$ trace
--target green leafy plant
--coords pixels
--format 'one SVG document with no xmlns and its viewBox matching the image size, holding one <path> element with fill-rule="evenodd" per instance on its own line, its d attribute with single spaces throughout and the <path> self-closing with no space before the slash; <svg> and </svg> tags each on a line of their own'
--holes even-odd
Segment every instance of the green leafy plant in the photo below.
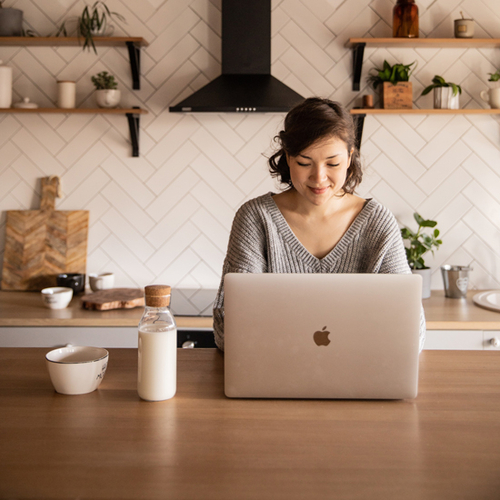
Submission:
<svg viewBox="0 0 500 500">
<path fill-rule="evenodd" d="M 494 73 L 487 73 L 491 76 L 490 77 L 487 81 L 496 82 L 500 80 L 500 70 L 498 70 Z"/>
<path fill-rule="evenodd" d="M 100 0 L 95 2 L 92 6 L 86 5 L 83 10 L 81 15 L 75 18 L 71 18 L 64 21 L 59 28 L 55 36 L 68 36 L 68 24 L 71 20 L 76 22 L 76 28 L 77 36 L 84 38 L 83 50 L 92 48 L 97 55 L 97 52 L 94 41 L 94 36 L 103 34 L 110 20 L 114 18 L 118 20 L 126 23 L 125 18 L 119 13 L 110 11 L 105 2 Z"/>
<path fill-rule="evenodd" d="M 94 76 L 91 77 L 91 80 L 96 88 L 96 90 L 117 89 L 118 84 L 117 83 L 114 76 L 109 74 L 107 71 L 103 71 Z"/>
<path fill-rule="evenodd" d="M 447 82 L 440 76 L 436 75 L 432 80 L 432 84 L 428 86 L 422 91 L 421 95 L 423 96 L 428 94 L 432 90 L 436 88 L 447 87 L 451 87 L 453 90 L 451 95 L 456 96 L 459 92 L 461 95 L 462 90 L 460 85 L 453 83 Z"/>
<path fill-rule="evenodd" d="M 433 228 L 437 225 L 436 221 L 423 219 L 416 211 L 413 215 L 418 225 L 417 233 L 412 231 L 406 227 L 401 229 L 401 235 L 403 239 L 408 241 L 410 245 L 405 248 L 408 263 L 411 269 L 425 269 L 429 268 L 424 264 L 423 256 L 430 251 L 434 254 L 434 249 L 438 249 L 442 243 L 442 239 L 438 239 L 440 233 L 438 229 L 435 229 L 430 235 L 422 232 L 422 228 Z"/>
<path fill-rule="evenodd" d="M 411 68 L 416 62 L 406 65 L 397 63 L 391 66 L 385 59 L 382 68 L 375 68 L 371 69 L 377 73 L 369 75 L 368 82 L 372 84 L 375 90 L 382 82 L 391 82 L 394 86 L 399 82 L 404 82 L 409 81 L 409 79 L 416 66 L 413 69 Z"/>
</svg>

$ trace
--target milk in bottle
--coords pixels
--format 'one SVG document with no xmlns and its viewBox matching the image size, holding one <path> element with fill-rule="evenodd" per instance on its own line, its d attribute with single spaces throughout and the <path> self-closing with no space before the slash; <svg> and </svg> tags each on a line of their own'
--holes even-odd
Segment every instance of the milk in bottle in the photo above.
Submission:
<svg viewBox="0 0 500 500">
<path fill-rule="evenodd" d="M 148 401 L 159 401 L 168 399 L 174 396 L 176 391 L 177 332 L 175 320 L 170 311 L 171 286 L 163 285 L 145 286 L 145 310 L 139 324 L 138 353 L 138 393 L 141 398 Z"/>
</svg>

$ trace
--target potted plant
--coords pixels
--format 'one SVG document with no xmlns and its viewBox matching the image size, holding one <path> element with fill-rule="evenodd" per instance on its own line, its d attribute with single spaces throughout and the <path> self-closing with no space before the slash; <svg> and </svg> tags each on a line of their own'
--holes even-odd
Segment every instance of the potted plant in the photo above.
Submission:
<svg viewBox="0 0 500 500">
<path fill-rule="evenodd" d="M 412 83 L 408 81 L 415 68 L 411 68 L 416 62 L 406 65 L 398 63 L 391 66 L 385 59 L 382 68 L 374 68 L 371 70 L 377 72 L 368 76 L 368 82 L 372 84 L 375 89 L 382 84 L 382 107 L 386 109 L 412 109 L 413 105 L 412 100 Z"/>
<path fill-rule="evenodd" d="M 421 94 L 423 96 L 428 94 L 432 89 L 434 92 L 434 109 L 459 109 L 459 96 L 462 92 L 461 86 L 454 83 L 446 82 L 440 75 L 435 75 L 432 80 L 432 84 L 426 87 Z"/>
<path fill-rule="evenodd" d="M 23 20 L 23 11 L 18 9 L 12 8 L 3 8 L 3 1 L 5 0 L 0 0 L 0 36 L 23 36 L 23 30 L 22 26 Z"/>
<path fill-rule="evenodd" d="M 122 22 L 126 22 L 125 18 L 119 13 L 110 11 L 105 2 L 100 0 L 94 2 L 93 6 L 86 5 L 83 10 L 81 15 L 76 18 L 67 19 L 62 23 L 55 36 L 63 35 L 68 37 L 68 31 L 67 26 L 68 22 L 72 20 L 76 22 L 76 28 L 77 36 L 84 38 L 83 50 L 92 48 L 97 55 L 97 52 L 94 41 L 94 37 L 109 35 L 113 32 L 114 26 L 110 24 L 110 20 L 114 18 Z"/>
<path fill-rule="evenodd" d="M 103 108 L 114 108 L 120 103 L 121 92 L 117 88 L 118 85 L 113 75 L 110 75 L 106 70 L 90 78 L 96 89 L 95 94 L 97 105 Z"/>
<path fill-rule="evenodd" d="M 500 108 L 500 84 L 498 83 L 500 79 L 500 70 L 498 70 L 494 73 L 489 73 L 490 77 L 487 81 L 494 82 L 494 86 L 487 91 L 485 90 L 481 91 L 480 94 L 481 99 L 489 104 L 493 108 L 497 109 Z"/>
<path fill-rule="evenodd" d="M 423 257 L 426 253 L 430 251 L 434 254 L 434 250 L 439 248 L 442 243 L 442 239 L 438 239 L 440 233 L 437 228 L 430 234 L 422 232 L 423 227 L 433 228 L 437 225 L 437 221 L 423 219 L 416 211 L 413 215 L 418 225 L 416 233 L 406 227 L 401 229 L 401 235 L 404 241 L 409 243 L 405 246 L 407 261 L 413 273 L 422 274 L 423 284 L 422 298 L 426 298 L 430 297 L 430 268 L 426 266 Z"/>
</svg>

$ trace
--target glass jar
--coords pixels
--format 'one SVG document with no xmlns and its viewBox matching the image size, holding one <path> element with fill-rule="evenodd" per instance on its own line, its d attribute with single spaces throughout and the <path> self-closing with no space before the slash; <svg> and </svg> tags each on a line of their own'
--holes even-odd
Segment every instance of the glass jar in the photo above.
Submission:
<svg viewBox="0 0 500 500">
<path fill-rule="evenodd" d="M 141 399 L 149 401 L 159 401 L 172 398 L 176 391 L 177 331 L 175 320 L 170 311 L 171 286 L 163 285 L 145 286 L 145 310 L 138 327 L 138 393 Z"/>
<path fill-rule="evenodd" d="M 418 6 L 416 5 L 414 0 L 397 0 L 397 2 L 393 9 L 393 37 L 410 38 L 419 38 L 419 25 Z"/>
</svg>

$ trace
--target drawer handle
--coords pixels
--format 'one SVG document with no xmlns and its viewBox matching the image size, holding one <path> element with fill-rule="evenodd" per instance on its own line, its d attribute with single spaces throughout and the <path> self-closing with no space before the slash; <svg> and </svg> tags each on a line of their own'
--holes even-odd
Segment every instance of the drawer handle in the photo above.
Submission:
<svg viewBox="0 0 500 500">
<path fill-rule="evenodd" d="M 189 341 L 185 341 L 182 345 L 182 348 L 186 349 L 187 348 L 194 348 L 195 346 L 195 342 L 191 340 L 187 340 Z"/>
<path fill-rule="evenodd" d="M 500 347 L 500 339 L 499 339 L 495 337 L 490 340 L 490 344 L 495 347 Z"/>
</svg>

